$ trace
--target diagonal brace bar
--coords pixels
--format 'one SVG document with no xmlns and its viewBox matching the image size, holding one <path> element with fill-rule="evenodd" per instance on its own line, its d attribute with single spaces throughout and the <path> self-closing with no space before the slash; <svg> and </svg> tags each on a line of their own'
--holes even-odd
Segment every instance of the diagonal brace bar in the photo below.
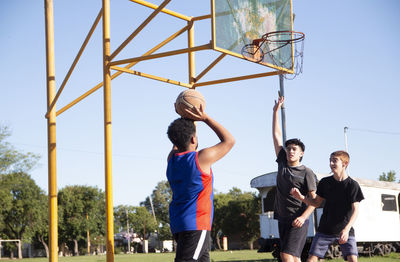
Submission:
<svg viewBox="0 0 400 262">
<path fill-rule="evenodd" d="M 211 44 L 204 44 L 206 45 L 196 46 L 198 47 L 180 49 L 161 53 L 138 57 L 127 59 L 115 61 L 110 63 L 110 66 L 118 65 L 132 62 L 136 62 L 141 61 L 153 59 L 163 57 L 181 54 L 186 53 L 203 50 L 211 49 Z"/>
<path fill-rule="evenodd" d="M 72 64 L 57 93 L 54 99 L 49 107 L 46 112 L 45 117 L 48 118 L 50 110 L 51 111 L 52 110 L 56 103 L 71 75 L 83 52 L 87 45 L 90 39 L 102 16 L 102 9 L 100 9 L 99 13 L 96 18 L 80 49 Z"/>
<path fill-rule="evenodd" d="M 164 9 L 161 10 L 161 12 L 186 21 L 191 21 L 192 18 L 188 16 L 172 11 L 164 8 Z M 129 1 L 134 2 L 136 3 L 153 9 L 157 9 L 158 7 L 158 6 L 149 2 L 142 0 L 131 0 Z"/>
<path fill-rule="evenodd" d="M 174 80 L 161 77 L 145 73 L 128 69 L 127 68 L 123 68 L 116 66 L 111 66 L 110 68 L 114 70 L 131 74 L 147 78 L 159 81 L 176 85 L 181 86 L 188 88 L 192 88 L 192 85 L 190 84 Z"/>
<path fill-rule="evenodd" d="M 57 116 L 61 114 L 93 93 L 99 89 L 103 86 L 103 82 L 101 82 L 88 91 L 65 106 L 58 111 L 56 113 L 56 117 Z M 180 35 L 186 31 L 187 31 L 190 26 L 191 25 L 186 25 L 186 26 L 179 30 L 151 49 L 142 55 L 145 56 L 150 55 L 173 40 Z M 119 71 L 111 76 L 111 79 L 114 79 L 123 73 Z M 138 63 L 139 62 L 133 62 L 124 67 L 128 69 L 132 67 Z"/>
<path fill-rule="evenodd" d="M 161 10 L 172 0 L 166 0 L 146 19 L 125 41 L 111 54 L 110 60 L 111 60 L 117 56 L 123 48 L 127 46 L 132 39 L 137 36 L 137 35 L 155 16 L 161 12 Z"/>
<path fill-rule="evenodd" d="M 248 75 L 236 77 L 222 79 L 209 81 L 206 82 L 196 83 L 193 85 L 193 88 L 200 86 L 204 86 L 218 84 L 230 82 L 243 80 L 257 78 L 263 77 L 267 76 L 278 75 L 282 73 L 281 71 L 274 71 L 270 72 L 256 74 Z"/>
</svg>

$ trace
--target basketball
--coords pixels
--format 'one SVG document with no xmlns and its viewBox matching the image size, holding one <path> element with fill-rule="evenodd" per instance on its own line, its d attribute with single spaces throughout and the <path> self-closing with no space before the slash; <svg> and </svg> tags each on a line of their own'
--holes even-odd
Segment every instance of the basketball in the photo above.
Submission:
<svg viewBox="0 0 400 262">
<path fill-rule="evenodd" d="M 179 94 L 176 100 L 175 105 L 176 112 L 184 118 L 191 118 L 191 116 L 185 112 L 186 107 L 187 108 L 189 109 L 194 107 L 199 108 L 201 104 L 203 109 L 205 109 L 206 103 L 204 96 L 199 92 L 193 89 L 187 89 Z"/>
</svg>

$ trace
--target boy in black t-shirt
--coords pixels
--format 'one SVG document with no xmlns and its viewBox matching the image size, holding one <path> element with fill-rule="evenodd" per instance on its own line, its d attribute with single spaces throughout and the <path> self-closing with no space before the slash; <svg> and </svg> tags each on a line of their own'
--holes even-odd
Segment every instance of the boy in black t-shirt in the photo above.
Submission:
<svg viewBox="0 0 400 262">
<path fill-rule="evenodd" d="M 314 238 L 310 249 L 308 261 L 313 262 L 324 257 L 329 245 L 336 241 L 339 243 L 344 259 L 353 262 L 357 261 L 358 255 L 353 225 L 358 214 L 359 206 L 359 202 L 365 198 L 358 183 L 346 174 L 346 169 L 349 163 L 349 156 L 347 152 L 343 151 L 336 151 L 331 154 L 330 159 L 330 166 L 334 176 L 322 178 L 317 187 L 317 195 L 315 199 L 305 198 L 297 188 L 292 188 L 291 193 L 293 196 L 307 204 L 319 207 L 323 200 L 326 201 L 323 209 L 323 213 L 321 217 L 317 232 Z"/>
</svg>

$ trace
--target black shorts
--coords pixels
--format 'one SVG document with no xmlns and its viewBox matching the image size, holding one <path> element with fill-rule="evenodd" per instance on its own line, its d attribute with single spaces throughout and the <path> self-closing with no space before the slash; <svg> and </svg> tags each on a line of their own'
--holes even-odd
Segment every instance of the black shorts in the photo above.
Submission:
<svg viewBox="0 0 400 262">
<path fill-rule="evenodd" d="M 280 238 L 280 252 L 289 254 L 296 257 L 300 258 L 304 247 L 307 235 L 308 229 L 309 220 L 307 219 L 301 228 L 297 228 L 292 226 L 292 221 L 284 222 L 279 221 L 278 223 Z"/>
<path fill-rule="evenodd" d="M 177 246 L 176 253 L 175 262 L 190 262 L 194 261 L 205 262 L 210 262 L 209 252 L 210 248 L 209 249 L 210 243 L 210 231 L 204 230 L 197 230 L 195 231 L 185 231 L 174 234 L 175 241 L 177 242 Z"/>
</svg>

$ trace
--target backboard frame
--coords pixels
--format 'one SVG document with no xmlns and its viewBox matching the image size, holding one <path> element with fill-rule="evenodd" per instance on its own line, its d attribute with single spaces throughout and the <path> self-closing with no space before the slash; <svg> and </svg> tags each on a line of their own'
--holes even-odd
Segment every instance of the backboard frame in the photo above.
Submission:
<svg viewBox="0 0 400 262">
<path fill-rule="evenodd" d="M 212 49 L 219 52 L 243 59 L 247 59 L 239 52 L 235 52 L 223 47 L 218 45 L 218 37 L 217 28 L 218 24 L 216 19 L 217 13 L 216 6 L 216 2 L 219 1 L 231 2 L 231 0 L 216 0 L 211 0 L 211 26 L 212 26 L 211 30 L 212 34 L 211 45 Z M 263 61 L 257 62 L 257 63 L 286 73 L 293 74 L 295 65 L 294 60 L 294 47 L 291 43 L 290 48 L 292 64 L 291 68 L 282 67 L 275 65 L 271 62 L 267 62 Z M 293 31 L 293 7 L 292 0 L 281 0 L 282 2 L 287 1 L 290 6 L 290 19 L 288 28 L 281 28 L 277 31 L 286 30 Z M 257 0 L 232 0 L 236 2 L 240 1 L 245 3 L 248 2 L 253 2 Z M 261 38 L 265 34 L 270 32 L 260 32 L 260 36 L 256 38 Z M 248 39 L 247 45 L 251 43 Z M 261 0 L 267 2 L 270 0 Z M 272 31 L 276 31 L 278 30 L 270 30 Z M 242 44 L 246 44 L 245 42 Z"/>
</svg>

